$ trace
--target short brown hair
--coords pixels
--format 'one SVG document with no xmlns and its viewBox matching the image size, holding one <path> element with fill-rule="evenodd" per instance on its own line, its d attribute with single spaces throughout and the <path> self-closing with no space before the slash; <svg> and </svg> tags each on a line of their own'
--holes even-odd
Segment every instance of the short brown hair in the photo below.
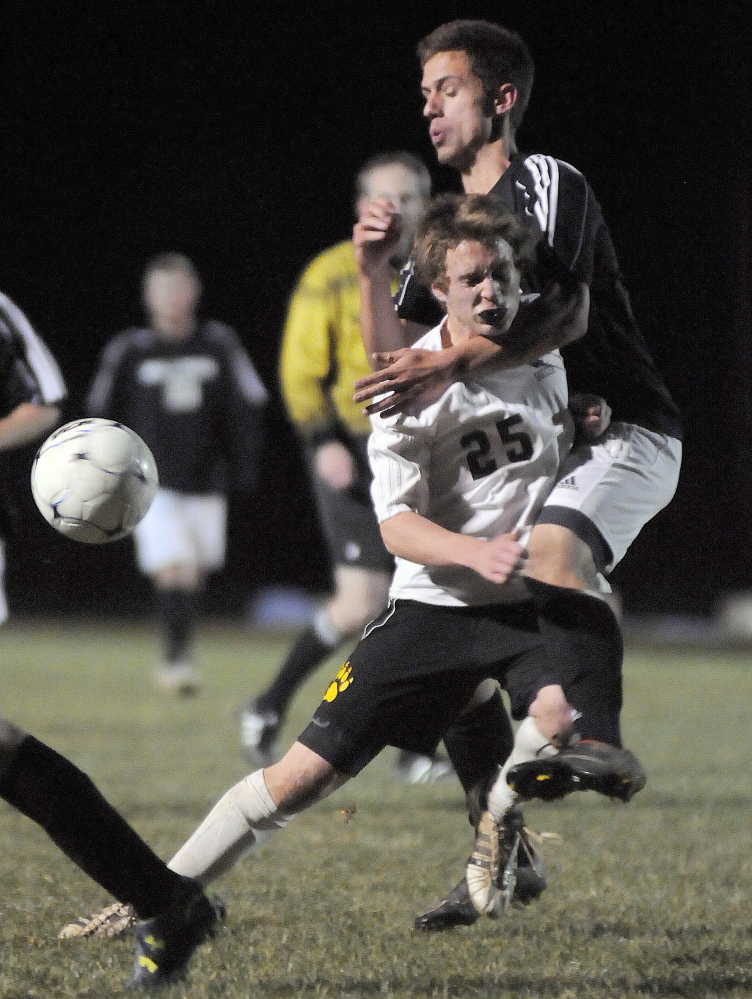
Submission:
<svg viewBox="0 0 752 999">
<path fill-rule="evenodd" d="M 471 70 L 481 81 L 487 97 L 494 98 L 503 84 L 512 84 L 517 92 L 517 99 L 509 113 L 509 122 L 514 132 L 519 127 L 529 102 L 534 76 L 534 63 L 528 47 L 517 32 L 486 20 L 455 20 L 437 27 L 417 44 L 417 52 L 421 67 L 433 56 L 441 52 L 462 51 L 466 53 Z"/>
<path fill-rule="evenodd" d="M 447 252 L 466 240 L 477 242 L 489 247 L 495 247 L 496 241 L 501 238 L 511 246 L 518 268 L 531 261 L 538 236 L 529 230 L 494 197 L 487 195 L 443 194 L 432 200 L 417 229 L 414 248 L 415 274 L 419 281 L 428 286 L 445 287 Z"/>
</svg>

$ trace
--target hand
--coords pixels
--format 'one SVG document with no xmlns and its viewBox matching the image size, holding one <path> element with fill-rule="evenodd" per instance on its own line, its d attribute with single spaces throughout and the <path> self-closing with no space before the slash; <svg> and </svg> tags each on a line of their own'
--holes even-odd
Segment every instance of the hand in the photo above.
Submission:
<svg viewBox="0 0 752 999">
<path fill-rule="evenodd" d="M 333 490 L 342 491 L 350 487 L 353 483 L 355 474 L 353 458 L 351 454 L 343 444 L 337 441 L 330 441 L 318 448 L 314 457 L 314 464 L 316 472 Z"/>
<path fill-rule="evenodd" d="M 409 405 L 418 401 L 425 402 L 429 393 L 432 398 L 438 397 L 454 379 L 454 356 L 450 350 L 435 351 L 416 348 L 404 348 L 387 353 L 378 353 L 373 355 L 377 370 L 355 382 L 355 392 L 353 398 L 355 402 L 364 402 L 386 393 L 390 394 L 365 407 L 364 412 L 369 415 L 376 413 L 391 416 L 403 412 Z"/>
<path fill-rule="evenodd" d="M 569 407 L 574 419 L 576 436 L 587 441 L 591 441 L 602 435 L 611 423 L 612 410 L 604 398 L 592 394 L 580 393 L 570 396 Z"/>
<path fill-rule="evenodd" d="M 381 268 L 389 268 L 389 262 L 402 233 L 402 218 L 388 198 L 380 197 L 368 203 L 361 211 L 353 230 L 353 241 L 355 248 L 355 254 L 359 269 L 366 275 L 370 275 Z"/>
<path fill-rule="evenodd" d="M 502 584 L 520 573 L 524 567 L 528 556 L 527 550 L 518 542 L 522 532 L 519 528 L 511 533 L 500 535 L 491 541 L 483 542 L 478 546 L 476 559 L 471 567 L 482 576 L 493 583 Z"/>
</svg>

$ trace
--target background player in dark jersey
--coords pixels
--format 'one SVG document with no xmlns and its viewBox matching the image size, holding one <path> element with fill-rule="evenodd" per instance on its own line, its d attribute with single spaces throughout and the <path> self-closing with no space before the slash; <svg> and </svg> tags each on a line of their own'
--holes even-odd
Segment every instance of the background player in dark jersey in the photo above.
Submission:
<svg viewBox="0 0 752 999">
<path fill-rule="evenodd" d="M 574 668 L 579 649 L 600 641 L 617 647 L 621 640 L 610 610 L 604 603 L 598 612 L 580 610 L 576 591 L 564 597 L 550 586 L 597 591 L 647 521 L 668 503 L 676 490 L 681 456 L 679 415 L 655 368 L 632 313 L 607 226 L 593 192 L 579 170 L 550 156 L 518 154 L 515 136 L 530 96 L 534 67 L 526 45 L 516 33 L 486 21 L 455 21 L 439 27 L 419 43 L 425 115 L 439 162 L 457 168 L 466 192 L 491 193 L 542 236 L 554 253 L 539 271 L 532 289 L 556 296 L 561 267 L 590 288 L 590 315 L 586 335 L 562 348 L 571 393 L 593 393 L 607 400 L 613 414 L 610 426 L 596 441 L 572 450 L 529 538 L 528 583 L 560 657 Z M 477 340 L 432 357 L 425 352 L 401 352 L 395 363 L 361 382 L 360 401 L 393 389 L 397 395 L 375 403 L 372 412 L 402 407 L 432 382 L 455 378 L 486 363 L 513 366 L 557 344 L 527 340 L 524 334 L 507 347 Z M 384 202 L 373 204 L 356 228 L 355 241 L 361 251 L 361 288 L 366 346 L 391 354 L 406 342 L 388 298 L 376 247 L 398 221 Z M 400 294 L 400 316 L 430 325 L 435 319 L 427 292 L 410 275 Z M 460 885 L 458 895 L 428 914 L 421 925 L 448 925 L 470 914 Z M 574 643 L 557 628 L 556 619 L 566 611 L 570 617 L 581 613 L 582 627 Z M 372 337 L 374 317 L 381 335 L 377 343 Z"/>
<path fill-rule="evenodd" d="M 89 778 L 67 759 L 0 715 L 0 797 L 39 824 L 72 861 L 121 902 L 132 904 L 144 928 L 161 936 L 164 923 L 181 925 L 186 946 L 172 971 L 177 974 L 217 919 L 216 912 L 198 884 L 171 871 L 102 796 Z M 57 364 L 22 312 L 4 295 L 0 294 L 0 452 L 18 448 L 43 436 L 59 419 L 66 388 Z M 8 477 L 3 474 L 3 500 L 15 503 Z M 31 460 L 24 467 L 25 482 L 15 486 L 27 488 Z M 184 920 L 189 905 L 193 915 Z M 12 515 L 4 503 L 3 513 Z"/>
<path fill-rule="evenodd" d="M 161 484 L 150 510 L 134 532 L 139 568 L 152 579 L 163 630 L 164 653 L 155 675 L 159 685 L 169 693 L 190 694 L 198 690 L 200 678 L 193 661 L 192 640 L 201 597 L 208 573 L 219 570 L 224 564 L 228 489 L 249 493 L 255 485 L 262 438 L 262 412 L 268 396 L 235 332 L 225 324 L 196 317 L 201 285 L 195 267 L 185 256 L 170 253 L 158 256 L 147 265 L 143 279 L 143 293 L 150 327 L 128 329 L 108 343 L 86 400 L 89 414 L 119 420 L 134 429 L 153 450 Z"/>
</svg>

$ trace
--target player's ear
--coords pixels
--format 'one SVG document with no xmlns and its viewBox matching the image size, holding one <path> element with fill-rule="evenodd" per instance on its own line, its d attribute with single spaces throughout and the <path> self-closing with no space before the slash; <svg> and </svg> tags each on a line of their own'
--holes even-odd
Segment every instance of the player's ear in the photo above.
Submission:
<svg viewBox="0 0 752 999">
<path fill-rule="evenodd" d="M 431 290 L 435 298 L 446 308 L 446 304 L 447 298 L 445 290 L 438 284 L 431 285 Z"/>
<path fill-rule="evenodd" d="M 494 99 L 494 113 L 499 116 L 511 110 L 517 100 L 518 92 L 512 83 L 506 83 L 501 85 Z"/>
</svg>

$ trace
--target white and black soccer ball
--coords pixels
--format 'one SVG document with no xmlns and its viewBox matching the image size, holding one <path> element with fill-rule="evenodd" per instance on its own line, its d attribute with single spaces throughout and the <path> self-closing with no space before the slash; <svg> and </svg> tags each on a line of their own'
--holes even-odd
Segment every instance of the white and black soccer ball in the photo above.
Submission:
<svg viewBox="0 0 752 999">
<path fill-rule="evenodd" d="M 89 544 L 107 543 L 124 537 L 132 531 L 149 509 L 158 487 L 158 473 L 151 451 L 140 437 L 128 427 L 111 420 L 90 418 L 76 420 L 59 428 L 46 439 L 35 456 L 31 474 L 32 493 L 37 506 L 48 523 L 60 533 L 72 539 Z"/>
</svg>

